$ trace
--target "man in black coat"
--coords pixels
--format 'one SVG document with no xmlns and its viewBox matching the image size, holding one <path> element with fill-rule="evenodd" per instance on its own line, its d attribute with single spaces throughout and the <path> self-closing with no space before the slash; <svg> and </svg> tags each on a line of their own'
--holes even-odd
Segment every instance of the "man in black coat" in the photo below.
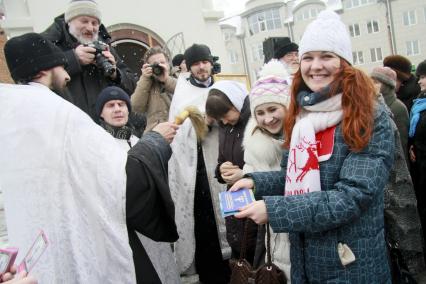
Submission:
<svg viewBox="0 0 426 284">
<path fill-rule="evenodd" d="M 71 77 L 71 81 L 68 85 L 69 95 L 65 94 L 60 94 L 65 98 L 70 101 L 81 109 L 95 119 L 95 104 L 97 96 L 101 90 L 110 85 L 117 85 L 131 95 L 135 88 L 137 79 L 134 73 L 125 65 L 116 52 L 110 45 L 111 38 L 103 24 L 101 24 L 101 14 L 99 9 L 97 3 L 91 0 L 74 0 L 69 3 L 64 14 L 55 18 L 54 23 L 41 34 L 56 45 L 64 52 L 68 62 L 68 66 L 67 71 Z"/>
</svg>

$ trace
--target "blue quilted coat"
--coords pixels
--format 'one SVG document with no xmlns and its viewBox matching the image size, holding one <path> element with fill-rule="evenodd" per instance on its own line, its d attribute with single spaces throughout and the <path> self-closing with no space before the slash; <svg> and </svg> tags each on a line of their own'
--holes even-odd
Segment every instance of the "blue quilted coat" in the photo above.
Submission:
<svg viewBox="0 0 426 284">
<path fill-rule="evenodd" d="M 285 180 L 283 175 L 286 171 L 288 152 L 284 153 L 282 161 L 282 171 L 274 172 L 260 172 L 250 174 L 255 183 L 255 197 L 265 201 L 270 224 L 275 232 L 290 232 L 291 252 L 291 283 L 391 283 L 390 270 L 384 236 L 384 187 L 388 180 L 389 172 L 393 164 L 394 150 L 394 138 L 389 116 L 382 106 L 377 106 L 373 134 L 368 146 L 359 152 L 351 152 L 343 139 L 340 124 L 336 127 L 333 154 L 329 160 L 320 163 L 321 191 L 295 196 L 283 196 Z M 343 266 L 338 255 L 337 247 L 339 243 L 346 244 L 352 251 L 356 258 L 354 262 Z"/>
</svg>

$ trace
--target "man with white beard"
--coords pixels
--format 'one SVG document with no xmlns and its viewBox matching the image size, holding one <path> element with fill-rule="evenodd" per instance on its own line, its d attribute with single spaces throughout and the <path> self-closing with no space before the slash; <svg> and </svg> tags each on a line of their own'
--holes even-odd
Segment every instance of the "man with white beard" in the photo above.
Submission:
<svg viewBox="0 0 426 284">
<path fill-rule="evenodd" d="M 108 86 L 113 85 L 121 88 L 131 95 L 135 88 L 137 79 L 132 71 L 123 62 L 110 44 L 111 38 L 103 24 L 101 24 L 101 13 L 96 2 L 91 0 L 74 0 L 69 3 L 64 14 L 55 18 L 54 23 L 41 34 L 56 45 L 64 52 L 68 62 L 67 70 L 71 77 L 71 82 L 67 85 L 70 95 L 60 94 L 65 98 L 70 101 L 92 117 L 92 120 L 96 118 L 95 106 L 97 97 L 101 90 Z"/>
</svg>

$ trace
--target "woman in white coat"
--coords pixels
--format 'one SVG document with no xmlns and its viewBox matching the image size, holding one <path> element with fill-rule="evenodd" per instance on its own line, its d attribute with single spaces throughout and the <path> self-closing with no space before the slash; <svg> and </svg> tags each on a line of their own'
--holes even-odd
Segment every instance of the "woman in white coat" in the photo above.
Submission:
<svg viewBox="0 0 426 284">
<path fill-rule="evenodd" d="M 243 170 L 244 174 L 252 172 L 280 170 L 280 163 L 282 155 L 283 133 L 283 123 L 290 100 L 289 91 L 289 86 L 286 79 L 288 75 L 283 65 L 278 60 L 272 60 L 264 66 L 260 73 L 260 78 L 256 82 L 249 95 L 252 115 L 245 129 L 243 144 L 244 150 L 244 160 L 245 164 Z M 286 278 L 290 281 L 290 244 L 287 232 L 276 234 L 271 231 L 271 250 L 272 260 L 285 274 Z"/>
</svg>

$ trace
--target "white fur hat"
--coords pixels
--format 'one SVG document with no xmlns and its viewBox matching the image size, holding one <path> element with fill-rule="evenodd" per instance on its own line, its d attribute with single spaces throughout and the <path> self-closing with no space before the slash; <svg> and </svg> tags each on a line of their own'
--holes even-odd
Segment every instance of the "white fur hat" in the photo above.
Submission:
<svg viewBox="0 0 426 284">
<path fill-rule="evenodd" d="M 74 18 L 80 16 L 88 16 L 96 18 L 101 22 L 101 13 L 96 2 L 92 0 L 74 0 L 69 3 L 65 12 L 65 22 L 67 23 L 73 19 Z"/>
<path fill-rule="evenodd" d="M 304 53 L 312 51 L 327 51 L 332 52 L 345 59 L 348 63 L 353 64 L 352 50 L 350 37 L 345 24 L 341 20 L 339 15 L 330 10 L 325 10 L 320 12 L 315 20 L 308 25 L 303 35 L 299 45 L 299 60 Z"/>
<path fill-rule="evenodd" d="M 284 66 L 281 62 L 275 59 L 273 59 L 263 66 L 260 72 L 260 77 L 255 83 L 249 94 L 250 100 L 250 106 L 252 115 L 254 118 L 254 112 L 257 106 L 267 103 L 277 103 L 282 105 L 288 107 L 290 100 L 290 88 L 286 79 L 289 75 Z"/>
</svg>

